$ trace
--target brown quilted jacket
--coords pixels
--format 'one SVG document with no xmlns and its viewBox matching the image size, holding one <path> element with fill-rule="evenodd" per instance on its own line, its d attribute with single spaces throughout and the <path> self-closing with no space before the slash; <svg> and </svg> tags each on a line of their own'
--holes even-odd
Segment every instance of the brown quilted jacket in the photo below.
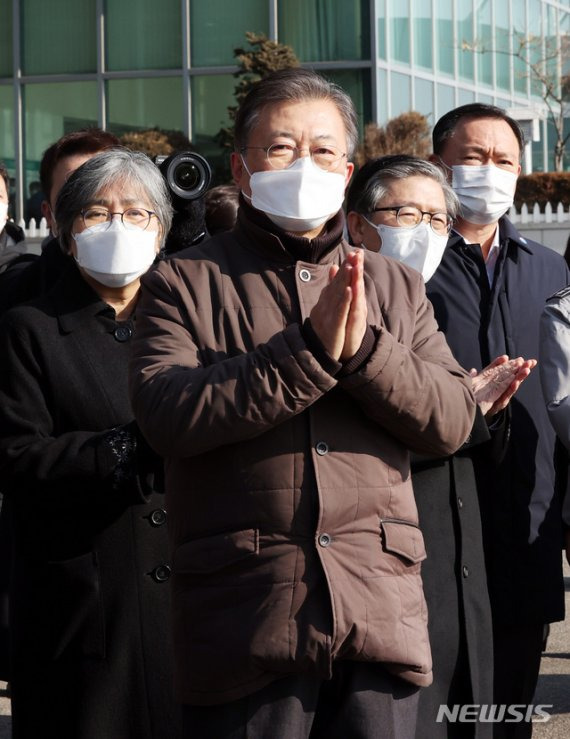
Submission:
<svg viewBox="0 0 570 739">
<path fill-rule="evenodd" d="M 152 446 L 166 458 L 166 481 L 173 563 L 173 615 L 177 697 L 182 703 L 206 705 L 227 702 L 257 690 L 280 676 L 301 671 L 327 678 L 334 659 L 377 661 L 417 686 L 431 683 L 431 663 L 420 569 L 425 552 L 410 481 L 409 452 L 449 455 L 464 442 L 472 426 L 475 407 L 467 374 L 458 366 L 437 326 L 419 274 L 379 254 L 365 253 L 365 277 L 369 322 L 377 336 L 371 356 L 357 372 L 342 378 L 323 367 L 307 346 L 301 327 L 328 279 L 330 264 L 340 263 L 350 247 L 342 241 L 317 264 L 294 261 L 276 237 L 246 220 L 242 213 L 237 229 L 179 254 L 144 277 L 131 370 L 131 397 L 137 420 Z"/>
</svg>

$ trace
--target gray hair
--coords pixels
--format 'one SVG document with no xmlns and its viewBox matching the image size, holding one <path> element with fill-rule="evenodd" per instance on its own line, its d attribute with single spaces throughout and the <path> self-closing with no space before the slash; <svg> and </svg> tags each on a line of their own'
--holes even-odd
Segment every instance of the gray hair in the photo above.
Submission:
<svg viewBox="0 0 570 739">
<path fill-rule="evenodd" d="M 425 176 L 437 182 L 442 188 L 446 204 L 446 209 L 449 216 L 455 219 L 459 210 L 459 202 L 457 196 L 448 183 L 440 168 L 428 161 L 416 157 L 405 155 L 391 155 L 368 161 L 358 172 L 351 182 L 347 196 L 347 212 L 354 211 L 361 214 L 371 213 L 377 205 L 385 196 L 390 186 L 391 181 L 414 176 Z"/>
<path fill-rule="evenodd" d="M 289 68 L 275 72 L 257 82 L 250 90 L 237 111 L 234 130 L 235 146 L 238 151 L 247 145 L 250 136 L 258 121 L 261 112 L 266 105 L 285 103 L 295 103 L 310 100 L 329 100 L 335 104 L 343 121 L 347 138 L 347 155 L 350 160 L 357 147 L 359 138 L 356 113 L 351 98 L 341 87 L 310 70 L 298 68 Z"/>
<path fill-rule="evenodd" d="M 55 218 L 61 245 L 64 251 L 69 251 L 73 235 L 73 225 L 76 218 L 84 208 L 96 201 L 99 194 L 111 186 L 128 184 L 143 194 L 148 200 L 162 227 L 161 244 L 162 246 L 171 227 L 173 210 L 167 187 L 159 170 L 147 155 L 121 147 L 116 147 L 104 151 L 91 158 L 73 172 L 62 188 L 58 196 L 55 209 Z"/>
</svg>

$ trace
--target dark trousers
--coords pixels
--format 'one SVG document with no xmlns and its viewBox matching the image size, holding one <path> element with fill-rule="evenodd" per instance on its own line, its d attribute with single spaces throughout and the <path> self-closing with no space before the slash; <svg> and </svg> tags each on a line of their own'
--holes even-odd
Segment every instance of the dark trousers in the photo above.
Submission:
<svg viewBox="0 0 570 739">
<path fill-rule="evenodd" d="M 522 705 L 527 706 L 532 704 L 539 674 L 544 634 L 544 624 L 539 623 L 527 625 L 494 625 L 494 703 L 498 705 Z M 510 723 L 503 722 L 494 726 L 494 739 L 529 739 L 532 735 L 532 722 Z"/>
<path fill-rule="evenodd" d="M 211 706 L 183 706 L 183 739 L 325 739 L 414 739 L 418 701 L 418 688 L 388 673 L 380 664 L 351 662 L 334 663 L 332 680 L 323 681 L 313 676 L 294 675 L 278 679 L 256 693 L 226 704 Z"/>
</svg>

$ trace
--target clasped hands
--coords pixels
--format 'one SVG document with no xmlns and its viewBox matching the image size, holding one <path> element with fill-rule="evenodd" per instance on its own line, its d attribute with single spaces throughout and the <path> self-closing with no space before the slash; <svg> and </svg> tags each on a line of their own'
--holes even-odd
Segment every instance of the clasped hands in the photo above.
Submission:
<svg viewBox="0 0 570 739">
<path fill-rule="evenodd" d="M 328 284 L 322 290 L 318 300 L 310 314 L 311 326 L 328 354 L 336 360 L 345 362 L 352 358 L 361 346 L 367 327 L 367 306 L 365 296 L 363 270 L 364 255 L 362 249 L 349 253 L 340 266 L 334 265 L 330 268 Z M 474 369 L 470 370 L 474 396 L 484 415 L 491 416 L 504 409 L 520 386 L 537 364 L 535 359 L 524 359 L 520 357 L 511 359 L 506 355 L 500 355 L 479 373 Z"/>
<path fill-rule="evenodd" d="M 492 416 L 505 408 L 522 383 L 528 376 L 537 363 L 535 359 L 525 360 L 521 357 L 511 359 L 506 355 L 500 355 L 481 371 L 470 369 L 470 375 L 472 379 L 472 387 L 475 398 L 483 414 L 487 416 Z"/>
<path fill-rule="evenodd" d="M 329 355 L 338 361 L 344 362 L 353 357 L 361 346 L 367 327 L 367 306 L 365 296 L 363 270 L 364 253 L 362 249 L 348 254 L 341 265 L 333 265 L 329 272 L 329 282 L 322 290 L 318 300 L 310 314 L 311 327 Z"/>
</svg>

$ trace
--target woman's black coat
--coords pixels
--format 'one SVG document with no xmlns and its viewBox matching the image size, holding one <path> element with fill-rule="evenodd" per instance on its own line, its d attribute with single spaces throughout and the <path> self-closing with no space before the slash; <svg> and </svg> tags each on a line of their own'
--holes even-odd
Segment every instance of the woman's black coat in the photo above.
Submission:
<svg viewBox="0 0 570 739">
<path fill-rule="evenodd" d="M 177 719 L 171 696 L 171 665 L 169 625 L 167 546 L 163 496 L 152 491 L 149 475 L 136 474 L 135 435 L 127 389 L 127 365 L 132 323 L 117 323 L 113 309 L 99 299 L 74 268 L 44 297 L 27 306 L 15 308 L 5 315 L 0 330 L 0 485 L 10 503 L 14 540 L 14 554 L 11 578 L 11 623 L 13 719 L 14 737 L 67 737 L 75 739 L 170 739 L 177 736 Z M 151 462 L 139 445 L 138 461 Z"/>
</svg>

